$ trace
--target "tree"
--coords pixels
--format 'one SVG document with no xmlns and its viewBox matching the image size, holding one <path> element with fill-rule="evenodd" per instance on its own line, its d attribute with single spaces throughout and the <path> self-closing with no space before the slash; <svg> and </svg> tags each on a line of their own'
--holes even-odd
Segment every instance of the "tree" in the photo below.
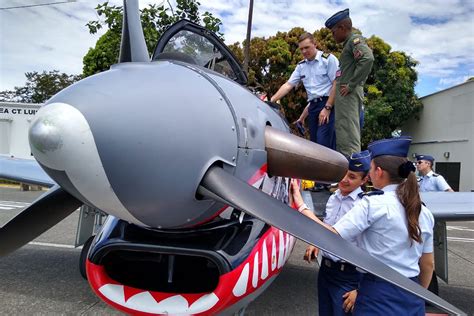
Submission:
<svg viewBox="0 0 474 316">
<path fill-rule="evenodd" d="M 90 21 L 87 25 L 91 34 L 95 34 L 100 28 L 105 27 L 109 29 L 98 40 L 95 47 L 90 49 L 83 59 L 83 75 L 86 77 L 99 72 L 109 69 L 111 65 L 117 63 L 119 54 L 122 29 L 122 23 L 123 7 L 110 5 L 106 2 L 96 7 L 97 14 L 104 17 L 104 21 Z M 219 32 L 221 23 L 220 19 L 217 18 L 207 11 L 201 15 L 199 13 L 199 2 L 195 0 L 177 0 L 175 10 L 164 6 L 165 5 L 158 6 L 150 4 L 148 7 L 141 10 L 141 18 L 145 39 L 149 53 L 152 54 L 159 38 L 164 31 L 171 25 L 181 19 L 185 18 L 195 23 L 202 24 L 208 29 L 222 37 L 222 33 Z"/>
<path fill-rule="evenodd" d="M 81 79 L 81 75 L 69 75 L 65 73 L 60 73 L 56 70 L 47 72 L 43 71 L 41 74 L 37 72 L 27 72 L 25 75 L 27 79 L 25 86 L 21 87 L 15 87 L 14 90 L 7 90 L 0 92 L 0 101 L 32 103 L 44 103 L 53 95 L 75 82 Z"/>
<path fill-rule="evenodd" d="M 414 91 L 417 75 L 415 69 L 417 62 L 403 52 L 391 51 L 391 47 L 380 38 L 373 36 L 367 40 L 368 44 L 373 50 L 375 59 L 373 68 L 365 86 L 365 123 L 362 135 L 362 143 L 364 147 L 373 140 L 389 137 L 410 117 L 417 116 L 422 106 Z M 298 38 L 305 30 L 301 28 L 294 28 L 288 32 L 279 32 L 275 35 L 268 38 L 253 38 L 250 45 L 249 80 L 250 85 L 257 87 L 270 95 L 275 93 L 282 84 L 286 82 L 299 61 L 303 59 L 298 49 Z M 304 90 L 301 86 L 296 88 L 295 92 L 289 94 L 281 100 L 282 110 L 289 122 L 296 121 L 307 102 Z M 323 28 L 313 33 L 319 50 L 330 52 L 339 57 L 343 47 L 335 42 L 329 29 Z M 242 48 L 239 42 L 231 45 L 232 51 L 242 60 Z M 361 33 L 356 28 L 354 32 Z"/>
</svg>

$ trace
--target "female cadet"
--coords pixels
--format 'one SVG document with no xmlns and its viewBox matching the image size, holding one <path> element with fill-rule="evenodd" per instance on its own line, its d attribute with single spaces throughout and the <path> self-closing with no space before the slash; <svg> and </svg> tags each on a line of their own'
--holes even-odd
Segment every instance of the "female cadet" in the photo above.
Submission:
<svg viewBox="0 0 474 316">
<path fill-rule="evenodd" d="M 361 277 L 361 273 L 356 270 L 355 266 L 342 261 L 338 258 L 322 251 L 322 260 L 320 269 L 318 275 L 318 299 L 319 315 L 329 315 L 333 316 L 340 315 L 350 315 L 350 309 L 346 306 L 352 306 L 355 299 L 356 293 L 350 293 L 358 288 Z M 349 159 L 349 169 L 344 177 L 338 184 L 338 189 L 329 199 L 326 205 L 326 215 L 323 222 L 332 226 L 349 211 L 357 202 L 361 200 L 363 193 L 361 186 L 367 182 L 367 176 L 370 166 L 370 154 L 367 150 L 362 152 L 352 154 Z M 294 196 L 294 201 L 298 207 L 304 209 L 303 214 L 314 219 L 314 213 L 307 208 L 299 191 L 296 182 L 291 184 L 296 186 Z M 305 259 L 309 262 L 317 256 L 318 248 L 309 245 L 305 254 Z M 357 238 L 351 241 L 357 246 Z"/>
<path fill-rule="evenodd" d="M 374 187 L 381 190 L 368 195 L 334 225 L 330 226 L 320 221 L 318 222 L 347 240 L 359 237 L 359 246 L 375 257 L 400 273 L 427 288 L 433 272 L 433 231 L 434 219 L 430 211 L 421 204 L 416 178 L 414 174 L 415 168 L 406 158 L 411 139 L 406 137 L 390 138 L 371 143 L 368 148 L 372 159 L 369 174 Z M 370 274 L 364 273 L 358 289 L 358 294 L 353 315 L 426 315 L 424 301 L 416 296 L 390 283 Z"/>
</svg>

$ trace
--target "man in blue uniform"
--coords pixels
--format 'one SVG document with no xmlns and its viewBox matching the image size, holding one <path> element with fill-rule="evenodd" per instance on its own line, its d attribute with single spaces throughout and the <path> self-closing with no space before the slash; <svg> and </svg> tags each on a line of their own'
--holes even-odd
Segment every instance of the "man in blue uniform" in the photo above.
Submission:
<svg viewBox="0 0 474 316">
<path fill-rule="evenodd" d="M 419 186 L 421 192 L 434 191 L 444 191 L 453 192 L 452 188 L 449 185 L 444 178 L 444 177 L 438 174 L 434 173 L 432 169 L 434 161 L 433 157 L 429 155 L 416 155 L 417 163 L 417 170 L 421 176 L 419 180 Z"/>
<path fill-rule="evenodd" d="M 319 315 L 350 315 L 350 310 L 354 304 L 361 275 L 353 265 L 346 263 L 335 257 L 323 251 L 321 265 L 318 276 L 318 297 Z M 370 154 L 367 150 L 362 152 L 352 154 L 349 159 L 349 169 L 344 177 L 338 184 L 338 189 L 329 199 L 326 205 L 326 215 L 323 222 L 329 225 L 333 225 L 348 212 L 349 212 L 356 203 L 360 201 L 364 194 L 360 186 L 366 183 L 368 178 L 367 174 L 370 168 Z M 302 209 L 303 214 L 314 219 L 315 215 L 307 207 L 303 202 L 298 190 L 293 187 L 295 203 Z M 315 246 L 309 246 L 306 251 L 304 258 L 309 262 L 317 256 L 318 250 Z M 350 241 L 357 246 L 357 238 Z"/>
<path fill-rule="evenodd" d="M 280 87 L 278 91 L 271 97 L 271 102 L 275 102 L 279 100 L 292 90 L 298 83 L 302 82 L 306 90 L 309 103 L 303 112 L 298 121 L 303 122 L 307 114 L 309 120 L 310 140 L 332 149 L 335 149 L 336 143 L 334 127 L 334 113 L 333 109 L 334 101 L 334 93 L 331 93 L 339 64 L 337 59 L 334 55 L 317 50 L 313 35 L 309 33 L 304 33 L 300 36 L 298 46 L 305 59 L 298 63 L 294 71 L 288 81 Z"/>
</svg>

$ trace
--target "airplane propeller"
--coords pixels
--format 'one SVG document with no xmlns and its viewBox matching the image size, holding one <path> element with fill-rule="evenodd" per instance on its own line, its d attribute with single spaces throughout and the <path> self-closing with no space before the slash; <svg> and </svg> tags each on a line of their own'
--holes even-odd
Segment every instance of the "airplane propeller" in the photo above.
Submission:
<svg viewBox="0 0 474 316">
<path fill-rule="evenodd" d="M 20 213 L 0 228 L 0 256 L 3 256 L 21 247 L 37 237 L 61 221 L 82 205 L 83 203 L 78 200 L 58 186 L 55 186 L 35 201 Z"/>
<path fill-rule="evenodd" d="M 365 270 L 418 296 L 449 312 L 462 315 L 462 311 L 389 267 L 373 257 L 363 250 L 353 245 L 309 218 L 230 174 L 219 167 L 211 167 L 203 178 L 199 192 L 211 198 L 217 197 L 220 201 L 224 201 L 230 205 L 260 219 L 265 222 L 289 233 L 295 237 L 319 248 Z"/>
</svg>

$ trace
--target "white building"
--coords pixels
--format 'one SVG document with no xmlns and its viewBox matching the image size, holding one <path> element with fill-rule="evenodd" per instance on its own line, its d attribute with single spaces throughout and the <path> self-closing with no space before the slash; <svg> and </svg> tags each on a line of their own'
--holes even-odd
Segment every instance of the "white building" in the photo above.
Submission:
<svg viewBox="0 0 474 316">
<path fill-rule="evenodd" d="M 32 157 L 28 140 L 28 130 L 33 117 L 41 106 L 41 104 L 28 104 L 22 103 L 0 102 L 0 155 L 7 155 L 22 158 L 34 158 Z"/>
<path fill-rule="evenodd" d="M 417 154 L 425 154 L 432 155 L 435 159 L 434 170 L 444 176 L 448 182 L 455 191 L 474 191 L 474 81 L 469 81 L 453 87 L 420 98 L 423 104 L 423 108 L 420 114 L 420 119 L 410 119 L 402 128 L 403 134 L 412 136 L 413 140 L 410 150 L 409 157 L 413 157 Z"/>
</svg>

